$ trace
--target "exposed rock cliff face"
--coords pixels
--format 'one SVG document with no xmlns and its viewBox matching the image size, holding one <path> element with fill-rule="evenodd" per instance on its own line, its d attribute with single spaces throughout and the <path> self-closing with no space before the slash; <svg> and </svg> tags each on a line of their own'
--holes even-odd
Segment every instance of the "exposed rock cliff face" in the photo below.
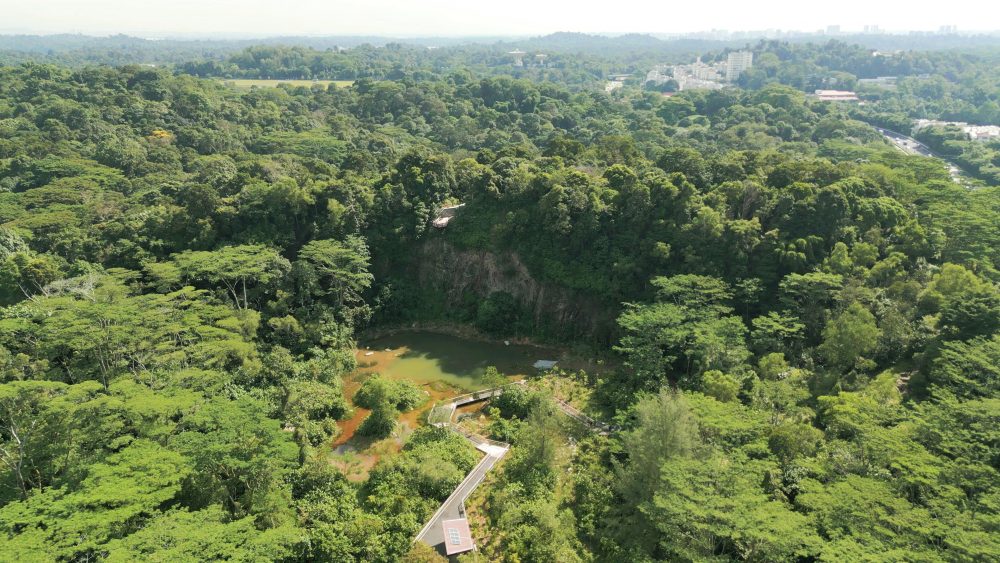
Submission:
<svg viewBox="0 0 1000 563">
<path fill-rule="evenodd" d="M 421 245 L 416 258 L 417 275 L 424 290 L 441 292 L 449 303 L 460 304 L 464 294 L 470 293 L 486 299 L 492 292 L 505 292 L 511 294 L 525 310 L 532 313 L 536 325 L 563 337 L 590 338 L 605 342 L 611 338 L 617 311 L 612 305 L 601 303 L 576 291 L 539 282 L 533 278 L 524 264 L 514 252 L 495 253 L 478 250 L 460 250 L 441 238 L 431 238 Z"/>
</svg>

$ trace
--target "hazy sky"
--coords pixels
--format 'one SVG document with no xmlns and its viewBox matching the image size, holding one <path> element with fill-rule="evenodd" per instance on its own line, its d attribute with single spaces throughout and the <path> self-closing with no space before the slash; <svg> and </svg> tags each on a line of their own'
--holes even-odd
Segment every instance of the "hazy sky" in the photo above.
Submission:
<svg viewBox="0 0 1000 563">
<path fill-rule="evenodd" d="M 687 32 L 714 29 L 745 30 L 777 29 L 814 30 L 839 23 L 846 31 L 873 24 L 888 30 L 936 30 L 940 25 L 953 24 L 964 30 L 990 30 L 1000 28 L 1000 3 L 995 0 L 909 0 L 829 0 L 814 2 L 803 0 L 716 1 L 666 0 L 497 0 L 488 2 L 477 0 L 0 0 L 0 32 L 56 33 L 71 32 L 94 34 L 124 33 L 145 36 L 236 34 L 260 36 L 277 35 L 378 35 L 405 36 L 535 35 L 561 31 L 600 32 Z"/>
</svg>

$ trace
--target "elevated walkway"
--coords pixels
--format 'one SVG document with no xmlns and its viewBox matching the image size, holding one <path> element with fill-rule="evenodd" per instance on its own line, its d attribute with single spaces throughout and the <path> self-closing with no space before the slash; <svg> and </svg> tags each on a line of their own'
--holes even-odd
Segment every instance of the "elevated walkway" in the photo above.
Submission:
<svg viewBox="0 0 1000 563">
<path fill-rule="evenodd" d="M 463 436 L 479 450 L 484 453 L 484 457 L 467 475 L 426 523 L 414 539 L 426 543 L 442 554 L 446 553 L 443 523 L 448 520 L 465 518 L 465 501 L 482 481 L 488 473 L 510 449 L 510 444 L 492 440 L 467 431 L 453 422 L 454 414 L 459 407 L 500 396 L 510 385 L 524 384 L 524 380 L 504 386 L 474 392 L 454 397 L 433 407 L 428 416 L 428 424 L 439 427 L 446 427 Z"/>
<path fill-rule="evenodd" d="M 484 453 L 484 457 L 467 475 L 425 524 L 413 541 L 425 542 L 444 556 L 446 550 L 443 523 L 448 520 L 465 518 L 465 501 L 482 481 L 488 473 L 510 449 L 510 444 L 489 439 L 467 431 L 453 422 L 455 411 L 461 406 L 497 397 L 512 386 L 526 384 L 523 380 L 503 386 L 457 396 L 435 405 L 428 415 L 428 423 L 437 427 L 445 427 L 463 436 L 479 450 Z M 562 412 L 586 426 L 593 432 L 603 435 L 607 435 L 618 430 L 618 428 L 590 417 L 563 401 L 555 399 L 556 404 Z"/>
<path fill-rule="evenodd" d="M 569 404 L 557 398 L 553 398 L 556 404 L 564 414 L 576 420 L 598 434 L 606 435 L 618 430 L 618 428 L 601 421 L 595 419 L 583 413 Z"/>
</svg>

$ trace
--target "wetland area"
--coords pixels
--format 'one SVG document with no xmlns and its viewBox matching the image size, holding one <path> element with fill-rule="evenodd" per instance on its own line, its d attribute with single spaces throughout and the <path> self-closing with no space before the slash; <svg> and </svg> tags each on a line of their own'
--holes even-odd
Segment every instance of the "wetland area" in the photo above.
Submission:
<svg viewBox="0 0 1000 563">
<path fill-rule="evenodd" d="M 488 367 L 493 366 L 512 380 L 522 379 L 536 372 L 531 364 L 540 359 L 559 359 L 561 353 L 556 349 L 524 344 L 489 341 L 423 330 L 403 330 L 374 338 L 361 340 L 355 352 L 359 367 L 345 380 L 345 393 L 350 401 L 365 379 L 376 373 L 388 379 L 409 381 L 417 385 L 427 396 L 427 400 L 418 408 L 400 415 L 396 431 L 388 439 L 372 440 L 356 434 L 358 428 L 369 413 L 367 409 L 355 406 L 353 416 L 338 422 L 340 433 L 334 441 L 331 462 L 342 469 L 352 480 L 362 480 L 381 457 L 397 452 L 411 432 L 423 423 L 429 410 L 436 402 L 460 394 L 485 388 L 483 377 Z"/>
</svg>

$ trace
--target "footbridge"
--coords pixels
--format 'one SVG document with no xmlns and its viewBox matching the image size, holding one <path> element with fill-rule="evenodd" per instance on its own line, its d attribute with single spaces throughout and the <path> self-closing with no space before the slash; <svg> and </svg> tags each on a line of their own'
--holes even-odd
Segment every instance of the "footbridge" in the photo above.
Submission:
<svg viewBox="0 0 1000 563">
<path fill-rule="evenodd" d="M 493 388 L 478 391 L 457 396 L 435 405 L 430 412 L 428 416 L 428 423 L 435 426 L 443 426 L 450 425 L 455 412 L 459 407 L 470 404 L 490 399 L 500 395 L 507 389 L 514 385 L 524 385 L 527 381 L 521 380 L 510 384 Z"/>
</svg>

